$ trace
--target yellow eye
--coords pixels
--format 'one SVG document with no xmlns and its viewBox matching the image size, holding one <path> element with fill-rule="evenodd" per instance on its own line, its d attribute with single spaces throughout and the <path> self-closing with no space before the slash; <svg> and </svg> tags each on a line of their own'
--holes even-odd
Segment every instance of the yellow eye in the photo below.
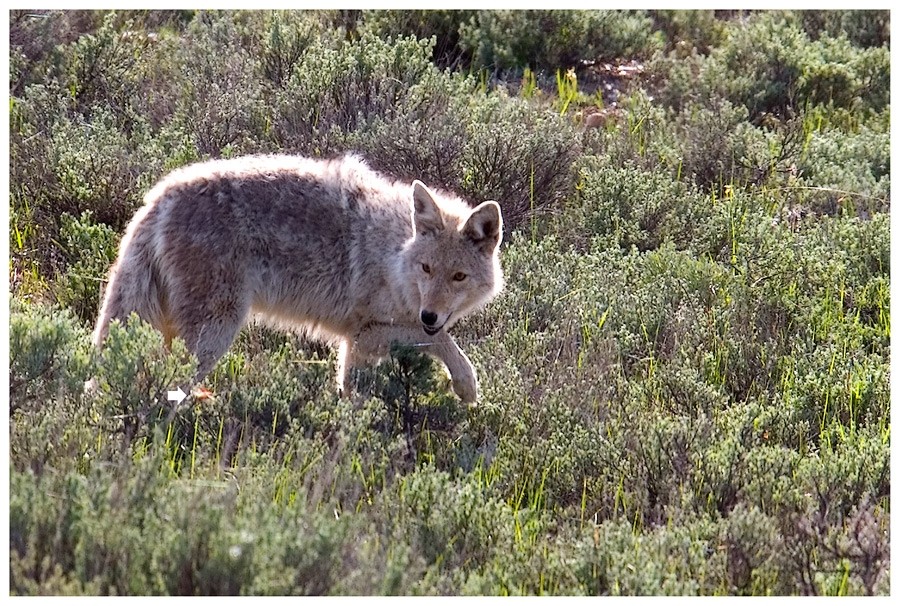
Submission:
<svg viewBox="0 0 900 606">
<path fill-rule="evenodd" d="M 456 281 L 461 281 L 465 280 L 467 276 L 465 273 L 461 272 L 456 272 L 453 276 L 453 280 Z"/>
<path fill-rule="evenodd" d="M 426 274 L 430 274 L 431 273 L 431 269 L 429 265 L 423 263 L 422 265 L 422 269 Z"/>
</svg>

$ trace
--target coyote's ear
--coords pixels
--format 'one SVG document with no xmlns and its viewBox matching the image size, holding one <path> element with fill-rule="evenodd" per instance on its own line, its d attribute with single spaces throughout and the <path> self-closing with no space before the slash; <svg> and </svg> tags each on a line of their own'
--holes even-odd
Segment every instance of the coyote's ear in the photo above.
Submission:
<svg viewBox="0 0 900 606">
<path fill-rule="evenodd" d="M 502 216 L 499 204 L 494 201 L 486 201 L 475 208 L 470 215 L 463 228 L 463 234 L 475 243 L 479 249 L 487 253 L 492 253 L 501 240 L 502 232 Z"/>
<path fill-rule="evenodd" d="M 438 232 L 444 229 L 444 223 L 441 214 L 430 190 L 419 180 L 413 181 L 413 201 L 414 205 L 413 216 L 413 222 L 415 229 L 416 235 Z"/>
</svg>

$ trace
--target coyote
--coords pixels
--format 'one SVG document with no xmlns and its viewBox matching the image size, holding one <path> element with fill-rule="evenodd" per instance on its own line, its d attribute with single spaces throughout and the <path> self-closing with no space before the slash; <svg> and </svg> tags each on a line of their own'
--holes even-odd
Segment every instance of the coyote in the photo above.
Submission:
<svg viewBox="0 0 900 606">
<path fill-rule="evenodd" d="M 326 161 L 282 154 L 203 162 L 175 170 L 149 191 L 126 231 L 112 269 L 93 337 L 94 344 L 101 347 L 113 319 L 123 320 L 133 311 L 161 331 L 167 344 L 178 335 L 199 361 L 195 382 L 206 376 L 231 344 L 240 329 L 251 315 L 275 326 L 300 328 L 312 338 L 338 346 L 337 385 L 343 396 L 350 393 L 349 368 L 388 355 L 392 343 L 415 344 L 447 366 L 455 393 L 466 403 L 477 400 L 475 369 L 447 331 L 459 320 L 497 295 L 504 285 L 498 254 L 502 233 L 502 216 L 499 204 L 489 200 L 473 208 L 449 193 L 432 190 L 416 179 L 412 184 L 393 181 L 375 172 L 354 154 Z"/>
</svg>

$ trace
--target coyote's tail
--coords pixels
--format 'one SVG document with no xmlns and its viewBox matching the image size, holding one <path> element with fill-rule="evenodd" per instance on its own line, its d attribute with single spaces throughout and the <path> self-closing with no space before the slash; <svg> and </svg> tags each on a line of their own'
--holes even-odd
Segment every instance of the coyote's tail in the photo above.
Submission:
<svg viewBox="0 0 900 606">
<path fill-rule="evenodd" d="M 133 312 L 160 330 L 164 325 L 164 302 L 155 231 L 151 224 L 155 219 L 156 209 L 151 207 L 140 210 L 130 224 L 122 241 L 117 259 L 110 272 L 108 283 L 92 338 L 94 345 L 100 347 L 108 335 L 109 325 L 112 320 L 118 319 L 124 321 Z"/>
</svg>

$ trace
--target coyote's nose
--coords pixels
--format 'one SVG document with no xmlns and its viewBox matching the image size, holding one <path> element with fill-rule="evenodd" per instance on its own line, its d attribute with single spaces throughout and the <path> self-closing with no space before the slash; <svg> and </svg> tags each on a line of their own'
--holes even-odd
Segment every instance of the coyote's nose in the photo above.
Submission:
<svg viewBox="0 0 900 606">
<path fill-rule="evenodd" d="M 437 322 L 438 318 L 437 314 L 433 312 L 429 311 L 421 311 L 421 320 L 425 326 L 433 326 Z"/>
</svg>

